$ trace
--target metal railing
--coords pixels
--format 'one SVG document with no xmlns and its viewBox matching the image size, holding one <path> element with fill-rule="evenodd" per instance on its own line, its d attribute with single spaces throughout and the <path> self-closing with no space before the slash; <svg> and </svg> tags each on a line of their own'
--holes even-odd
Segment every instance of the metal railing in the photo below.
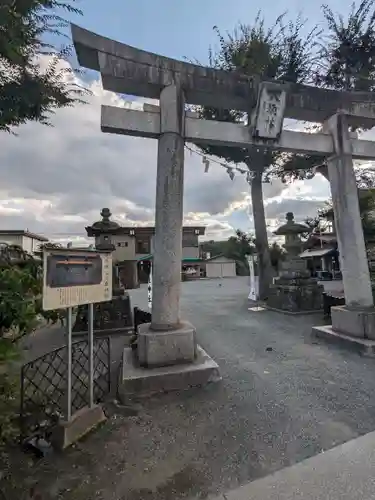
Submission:
<svg viewBox="0 0 375 500">
<path fill-rule="evenodd" d="M 36 435 L 48 438 L 48 434 L 51 428 L 58 420 L 67 418 L 68 359 L 66 346 L 62 346 L 24 365 L 21 370 L 21 396 L 20 419 L 20 435 L 22 440 Z M 82 340 L 72 343 L 71 398 L 72 413 L 89 404 L 89 349 L 88 340 Z M 110 383 L 111 379 L 110 372 L 111 363 L 110 354 L 110 337 L 94 338 L 94 402 L 99 403 L 110 393 Z"/>
</svg>

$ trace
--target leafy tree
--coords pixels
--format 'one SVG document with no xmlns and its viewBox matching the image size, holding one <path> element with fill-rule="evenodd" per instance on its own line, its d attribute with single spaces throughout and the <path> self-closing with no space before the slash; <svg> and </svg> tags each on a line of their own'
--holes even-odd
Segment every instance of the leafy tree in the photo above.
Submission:
<svg viewBox="0 0 375 500">
<path fill-rule="evenodd" d="M 74 7 L 75 0 L 16 0 L 1 0 L 0 9 L 0 130 L 10 131 L 19 125 L 31 120 L 49 124 L 48 116 L 54 109 L 70 106 L 77 102 L 82 102 L 82 97 L 85 91 L 74 83 L 72 78 L 68 79 L 66 75 L 73 71 L 66 69 L 61 69 L 60 64 L 61 59 L 67 59 L 70 54 L 70 48 L 66 45 L 56 48 L 46 40 L 57 36 L 64 36 L 62 31 L 69 23 L 58 13 L 64 11 L 68 13 L 81 14 L 80 10 Z M 40 59 L 41 55 L 48 55 L 50 61 L 45 71 L 41 68 Z"/>
<path fill-rule="evenodd" d="M 255 252 L 255 240 L 253 234 L 248 234 L 238 229 L 236 231 L 236 235 L 229 238 L 227 242 L 224 255 L 229 258 L 236 260 L 236 269 L 237 275 L 248 275 L 248 264 L 247 257 Z"/>
<path fill-rule="evenodd" d="M 374 189 L 359 189 L 359 206 L 365 240 L 366 243 L 375 241 L 375 220 L 374 216 L 375 208 L 375 193 Z M 334 223 L 334 213 L 332 203 L 330 200 L 323 208 L 319 210 L 317 216 L 310 220 L 316 221 L 315 231 L 325 230 L 329 222 Z M 308 220 L 304 221 L 308 223 Z"/>
<path fill-rule="evenodd" d="M 206 253 L 209 252 L 212 257 L 223 255 L 228 258 L 240 261 L 246 261 L 246 256 L 251 255 L 255 249 L 254 241 L 255 242 L 254 236 L 237 229 L 234 236 L 229 237 L 227 241 L 216 241 L 212 240 L 204 242 L 200 245 L 201 250 Z"/>
<path fill-rule="evenodd" d="M 246 261 L 247 257 L 248 256 L 254 253 L 255 247 L 255 240 L 253 234 L 248 234 L 238 229 L 237 228 L 235 237 L 230 237 L 228 240 L 228 245 L 227 254 L 230 254 L 233 259 L 242 261 Z"/>
<path fill-rule="evenodd" d="M 37 324 L 37 316 L 42 313 L 42 267 L 41 263 L 35 259 L 21 248 L 16 245 L 9 245 L 2 243 L 0 247 L 0 339 L 6 337 L 11 338 L 13 343 L 17 342 L 19 338 L 33 330 Z"/>
<path fill-rule="evenodd" d="M 200 245 L 202 252 L 210 252 L 212 258 L 214 256 L 223 255 L 228 258 L 236 260 L 237 266 L 237 275 L 248 275 L 249 271 L 247 257 L 254 254 L 256 250 L 256 241 L 254 235 L 250 233 L 246 233 L 238 229 L 236 231 L 236 235 L 230 237 L 225 241 L 216 241 L 212 240 L 204 242 Z M 273 242 L 269 247 L 270 257 L 272 266 L 276 271 L 280 268 L 280 264 L 285 258 L 285 251 L 277 242 Z"/>
<path fill-rule="evenodd" d="M 17 390 L 18 384 L 15 380 L 15 375 L 20 376 L 14 369 L 14 362 L 19 356 L 18 342 L 24 336 L 32 332 L 38 325 L 38 317 L 42 314 L 45 318 L 56 322 L 59 318 L 59 311 L 51 311 L 43 312 L 42 307 L 42 264 L 17 246 L 3 243 L 0 246 L 0 445 L 5 440 L 13 437 L 15 413 L 17 409 Z"/>
<path fill-rule="evenodd" d="M 373 92 L 375 88 L 375 0 L 362 0 L 353 4 L 347 18 L 338 13 L 334 13 L 327 4 L 322 6 L 323 14 L 326 25 L 323 36 L 320 42 L 315 79 L 315 84 L 322 87 L 340 90 L 366 91 Z M 283 180 L 290 180 L 299 176 L 300 170 L 309 167 L 305 174 L 311 177 L 318 172 L 328 179 L 328 171 L 324 158 L 313 155 L 285 155 L 279 166 L 279 170 L 284 171 Z M 362 187 L 370 187 L 374 183 L 375 171 L 371 167 L 365 168 L 357 166 L 356 171 L 357 183 Z"/>
<path fill-rule="evenodd" d="M 210 254 L 210 257 L 214 257 L 220 255 L 221 255 L 225 252 L 223 252 L 224 244 L 227 242 L 211 240 L 200 243 L 200 249 L 203 253 L 204 254 Z"/>
<path fill-rule="evenodd" d="M 359 203 L 363 229 L 365 241 L 368 243 L 373 243 L 375 239 L 375 221 L 374 217 L 375 207 L 375 190 L 364 190 L 359 192 Z"/>
<path fill-rule="evenodd" d="M 45 248 L 46 250 L 51 249 L 56 249 L 63 248 L 63 246 L 59 243 L 50 242 L 46 242 L 39 245 L 39 248 L 42 252 Z"/>
<path fill-rule="evenodd" d="M 304 23 L 299 17 L 295 22 L 289 22 L 285 27 L 283 23 L 284 16 L 278 17 L 271 28 L 266 28 L 264 20 L 259 13 L 251 26 L 240 25 L 234 33 L 223 36 L 215 26 L 219 41 L 219 49 L 216 53 L 210 52 L 210 63 L 213 67 L 228 71 L 235 71 L 250 75 L 259 75 L 263 80 L 272 79 L 290 82 L 306 82 L 311 74 L 315 41 L 317 33 L 316 28 L 303 37 Z M 249 179 L 251 186 L 252 210 L 253 214 L 257 249 L 259 257 L 259 291 L 261 300 L 268 296 L 268 289 L 272 276 L 272 270 L 268 244 L 262 188 L 262 182 L 268 179 L 267 172 L 277 161 L 281 153 L 265 148 L 235 148 L 219 146 L 200 146 L 205 153 L 217 156 L 236 164 L 245 163 L 250 172 Z M 204 107 L 201 111 L 201 116 L 206 119 L 234 122 L 243 122 L 247 120 L 246 114 L 235 110 L 225 110 L 208 107 Z"/>
<path fill-rule="evenodd" d="M 0 446 L 5 440 L 13 438 L 15 429 L 14 419 L 17 408 L 17 385 L 15 376 L 14 361 L 18 359 L 18 352 L 16 342 L 26 331 L 31 331 L 35 326 L 36 312 L 35 293 L 37 293 L 36 280 L 36 269 L 27 255 L 22 249 L 14 245 L 1 244 L 0 249 Z"/>
<path fill-rule="evenodd" d="M 210 252 L 211 256 L 223 255 L 228 258 L 235 260 L 237 264 L 237 275 L 249 275 L 249 270 L 247 257 L 254 254 L 256 250 L 256 241 L 254 235 L 250 233 L 246 233 L 238 229 L 236 231 L 236 235 L 229 237 L 227 241 L 215 241 L 213 240 L 201 243 L 201 249 L 205 252 Z M 273 242 L 269 247 L 271 263 L 272 267 L 277 271 L 279 268 L 281 261 L 283 261 L 285 257 L 285 251 L 277 242 Z"/>
<path fill-rule="evenodd" d="M 329 31 L 322 40 L 316 83 L 323 86 L 340 90 L 373 91 L 375 87 L 375 21 L 374 0 L 362 0 L 358 3 L 353 3 L 346 21 L 341 14 L 335 14 L 327 5 L 323 5 L 323 14 Z"/>
</svg>

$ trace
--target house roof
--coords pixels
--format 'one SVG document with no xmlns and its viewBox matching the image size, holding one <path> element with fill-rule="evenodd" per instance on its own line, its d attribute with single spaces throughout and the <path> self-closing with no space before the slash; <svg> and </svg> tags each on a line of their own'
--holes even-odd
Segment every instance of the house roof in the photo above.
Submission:
<svg viewBox="0 0 375 500">
<path fill-rule="evenodd" d="M 205 260 L 205 262 L 209 262 L 220 258 L 223 258 L 229 261 L 234 262 L 235 262 L 235 259 L 232 259 L 227 257 L 223 254 L 219 254 Z"/>
<path fill-rule="evenodd" d="M 30 232 L 26 230 L 0 230 L 0 238 L 7 235 L 10 236 L 26 236 L 37 240 L 43 242 L 47 242 L 50 240 L 49 239 L 43 236 Z"/>
<path fill-rule="evenodd" d="M 127 227 L 118 225 L 118 227 L 109 228 L 105 231 L 110 234 L 121 234 L 135 236 L 139 237 L 146 236 L 150 236 L 155 234 L 155 226 L 133 226 Z M 182 230 L 184 235 L 191 234 L 195 234 L 195 231 L 197 231 L 199 236 L 204 235 L 206 230 L 205 226 L 183 226 Z M 101 234 L 104 231 L 99 227 L 98 229 L 94 224 L 85 228 L 88 236 L 93 236 Z"/>
<path fill-rule="evenodd" d="M 135 260 L 140 261 L 146 261 L 151 260 L 153 259 L 153 255 L 151 254 L 147 255 L 145 255 L 141 257 L 139 257 Z"/>
<path fill-rule="evenodd" d="M 336 251 L 336 249 L 331 247 L 327 247 L 323 248 L 314 250 L 306 250 L 299 255 L 300 258 L 305 258 L 322 257 L 326 255 L 328 255 Z"/>
<path fill-rule="evenodd" d="M 332 233 L 313 233 L 311 236 L 311 237 L 324 242 L 335 242 L 337 241 L 337 237 L 336 234 Z"/>
<path fill-rule="evenodd" d="M 184 258 L 183 260 L 182 258 L 182 263 L 195 263 L 202 262 L 202 259 L 198 258 Z M 153 254 L 149 254 L 138 258 L 137 261 L 146 261 L 153 260 Z"/>
</svg>

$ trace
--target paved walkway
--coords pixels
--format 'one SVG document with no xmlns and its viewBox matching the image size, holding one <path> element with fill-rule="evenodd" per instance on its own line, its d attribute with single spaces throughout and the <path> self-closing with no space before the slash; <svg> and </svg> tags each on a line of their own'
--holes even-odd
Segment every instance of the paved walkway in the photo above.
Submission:
<svg viewBox="0 0 375 500">
<path fill-rule="evenodd" d="M 326 500 L 373 500 L 375 496 L 375 431 L 356 439 L 292 466 L 220 496 L 213 500 Z"/>
<path fill-rule="evenodd" d="M 181 498 L 203 498 L 208 495 L 218 495 L 297 463 L 375 429 L 375 361 L 335 347 L 313 341 L 310 336 L 311 325 L 319 323 L 318 316 L 290 317 L 267 311 L 250 312 L 246 300 L 248 290 L 246 278 L 183 283 L 182 314 L 196 326 L 198 338 L 203 347 L 221 366 L 223 382 L 205 388 L 151 398 L 140 405 L 126 408 L 111 408 L 111 417 L 105 426 L 65 454 L 39 463 L 32 467 L 18 462 L 14 466 L 15 487 L 38 479 L 46 500 L 53 498 L 68 500 L 173 500 Z M 147 306 L 147 289 L 132 291 L 133 305 Z"/>
</svg>

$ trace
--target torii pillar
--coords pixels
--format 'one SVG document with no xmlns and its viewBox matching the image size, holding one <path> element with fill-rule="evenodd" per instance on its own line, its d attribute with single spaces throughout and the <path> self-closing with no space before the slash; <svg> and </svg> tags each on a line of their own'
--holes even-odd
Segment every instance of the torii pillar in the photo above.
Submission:
<svg viewBox="0 0 375 500">
<path fill-rule="evenodd" d="M 160 133 L 158 141 L 155 222 L 153 280 L 152 323 L 139 326 L 138 343 L 138 356 L 140 364 L 147 367 L 162 366 L 193 362 L 197 354 L 196 335 L 195 328 L 188 322 L 180 319 L 181 268 L 182 252 L 183 198 L 184 164 L 184 139 L 185 105 L 183 90 L 175 83 L 162 88 L 160 99 Z"/>
<path fill-rule="evenodd" d="M 373 356 L 375 352 L 375 312 L 373 295 L 359 206 L 358 192 L 353 165 L 353 155 L 352 144 L 347 119 L 344 113 L 337 113 L 324 123 L 323 130 L 331 134 L 333 144 L 334 154 L 327 158 L 328 173 L 331 189 L 341 268 L 345 295 L 345 306 L 331 307 L 332 326 L 318 326 L 313 328 L 313 333 L 319 337 L 334 339 L 340 342 L 353 345 L 365 354 Z"/>
</svg>

